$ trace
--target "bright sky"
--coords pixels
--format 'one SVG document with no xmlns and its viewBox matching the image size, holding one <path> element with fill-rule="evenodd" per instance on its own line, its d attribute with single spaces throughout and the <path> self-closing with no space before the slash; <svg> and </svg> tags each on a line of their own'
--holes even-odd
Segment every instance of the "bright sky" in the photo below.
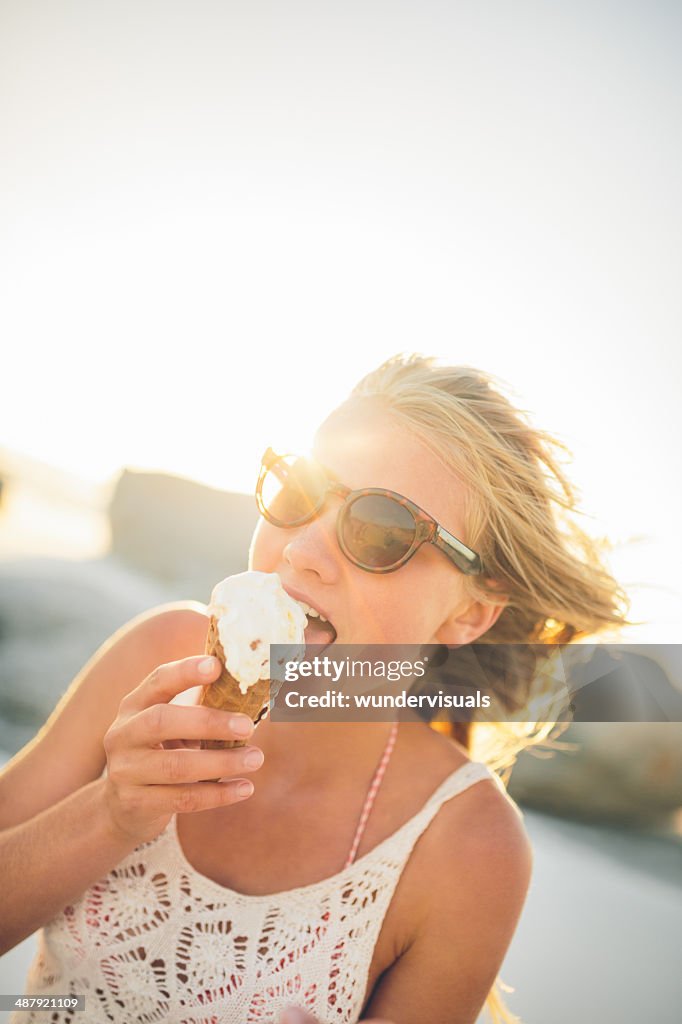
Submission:
<svg viewBox="0 0 682 1024">
<path fill-rule="evenodd" d="M 92 479 L 105 479 L 122 464 L 162 468 L 230 488 L 250 490 L 262 448 L 303 446 L 315 425 L 364 372 L 398 350 L 418 350 L 480 367 L 506 380 L 538 423 L 562 437 L 576 452 L 574 475 L 598 531 L 646 540 L 618 557 L 627 579 L 679 590 L 681 505 L 679 484 L 680 164 L 680 6 L 661 2 L 471 3 L 188 3 L 45 4 L 6 0 L 0 12 L 0 152 L 3 234 L 0 327 L 5 346 L 0 424 L 1 443 Z M 665 591 L 645 606 L 660 621 L 680 622 Z"/>
</svg>

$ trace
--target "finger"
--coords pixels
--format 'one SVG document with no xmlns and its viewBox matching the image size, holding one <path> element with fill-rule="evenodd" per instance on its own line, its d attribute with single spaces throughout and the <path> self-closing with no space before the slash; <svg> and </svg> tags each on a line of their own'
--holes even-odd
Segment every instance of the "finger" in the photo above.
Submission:
<svg viewBox="0 0 682 1024">
<path fill-rule="evenodd" d="M 187 658 L 159 666 L 141 683 L 124 698 L 120 705 L 128 711 L 134 713 L 158 703 L 166 703 L 183 691 L 197 685 L 206 685 L 216 681 L 220 674 L 221 664 L 218 658 L 203 655 Z"/>
<path fill-rule="evenodd" d="M 197 812 L 240 802 L 250 797 L 254 790 L 253 783 L 247 779 L 236 779 L 226 782 L 199 782 L 187 785 L 164 785 L 145 787 L 145 806 L 149 807 L 152 814 L 175 813 L 180 814 Z"/>
<path fill-rule="evenodd" d="M 145 784 L 173 784 L 190 783 L 227 778 L 258 770 L 263 763 L 264 758 L 261 750 L 253 746 L 228 750 L 201 750 L 177 749 L 152 753 L 146 763 L 145 772 Z"/>
<path fill-rule="evenodd" d="M 248 716 L 206 707 L 187 707 L 169 704 L 158 704 L 145 709 L 125 723 L 127 742 L 133 745 L 146 746 L 155 746 L 166 741 L 175 740 L 236 740 L 243 741 L 254 732 L 254 724 Z"/>
</svg>

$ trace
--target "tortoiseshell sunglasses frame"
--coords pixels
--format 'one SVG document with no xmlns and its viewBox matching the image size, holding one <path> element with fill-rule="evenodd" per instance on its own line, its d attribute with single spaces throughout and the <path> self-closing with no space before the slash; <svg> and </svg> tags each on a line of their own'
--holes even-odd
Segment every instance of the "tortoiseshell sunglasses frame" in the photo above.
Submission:
<svg viewBox="0 0 682 1024">
<path fill-rule="evenodd" d="M 335 479 L 315 460 L 290 453 L 278 455 L 269 447 L 262 458 L 256 490 L 256 501 L 260 512 L 267 521 L 280 528 L 295 528 L 313 520 L 322 510 L 330 494 L 341 497 L 343 501 L 336 518 L 336 532 L 339 545 L 344 554 L 353 564 L 366 571 L 381 574 L 393 572 L 405 565 L 425 542 L 433 544 L 465 575 L 478 575 L 484 571 L 479 555 L 444 528 L 431 516 L 411 500 L 396 492 L 380 488 L 367 488 L 352 490 Z M 344 540 L 342 530 L 343 519 L 357 498 L 374 495 L 385 497 L 408 509 L 413 518 L 415 526 L 415 536 L 408 550 L 397 562 L 387 566 L 374 566 L 361 561 L 348 548 Z M 292 522 L 280 521 L 267 510 L 262 495 L 262 489 L 265 476 L 281 460 L 292 458 L 302 458 L 316 465 L 326 477 L 327 485 L 315 506 L 309 513 Z"/>
</svg>

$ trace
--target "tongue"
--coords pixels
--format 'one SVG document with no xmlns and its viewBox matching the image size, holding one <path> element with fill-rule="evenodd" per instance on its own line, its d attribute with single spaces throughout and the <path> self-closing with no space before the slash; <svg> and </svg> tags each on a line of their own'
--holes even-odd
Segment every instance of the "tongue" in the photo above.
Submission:
<svg viewBox="0 0 682 1024">
<path fill-rule="evenodd" d="M 315 617 L 308 617 L 308 623 L 304 633 L 306 647 L 314 645 L 329 645 L 335 638 L 336 632 L 333 626 L 328 622 L 321 622 L 319 618 Z"/>
</svg>

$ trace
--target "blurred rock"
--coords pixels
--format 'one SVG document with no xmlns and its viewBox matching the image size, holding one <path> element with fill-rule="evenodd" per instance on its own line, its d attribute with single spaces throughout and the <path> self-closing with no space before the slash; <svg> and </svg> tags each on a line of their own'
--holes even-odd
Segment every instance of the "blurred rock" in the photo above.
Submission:
<svg viewBox="0 0 682 1024">
<path fill-rule="evenodd" d="M 118 480 L 109 509 L 113 553 L 129 565 L 170 584 L 185 597 L 207 602 L 214 583 L 225 577 L 246 570 L 249 544 L 258 517 L 255 499 L 251 496 L 217 490 L 189 480 L 168 475 L 125 470 Z"/>
<path fill-rule="evenodd" d="M 528 750 L 520 756 L 512 771 L 509 792 L 519 803 L 555 814 L 572 816 L 584 820 L 636 826 L 664 826 L 682 805 L 682 722 L 584 722 L 571 724 L 560 737 L 559 742 L 575 744 L 575 750 L 557 750 L 548 758 Z"/>
<path fill-rule="evenodd" d="M 40 558 L 0 562 L 0 747 L 13 753 L 30 739 L 44 722 L 75 675 L 103 642 L 117 629 L 140 612 L 178 597 L 167 585 L 142 575 L 108 557 L 100 560 L 80 561 Z"/>
</svg>

